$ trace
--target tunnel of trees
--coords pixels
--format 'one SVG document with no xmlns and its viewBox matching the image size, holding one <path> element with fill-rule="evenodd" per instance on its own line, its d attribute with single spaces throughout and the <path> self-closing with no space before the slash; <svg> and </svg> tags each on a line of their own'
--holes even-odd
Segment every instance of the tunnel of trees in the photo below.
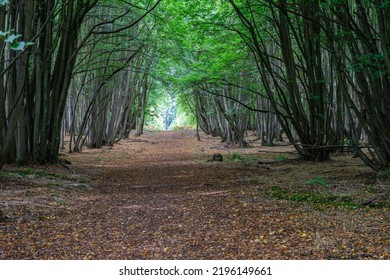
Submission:
<svg viewBox="0 0 390 280">
<path fill-rule="evenodd" d="M 129 136 L 131 132 L 141 135 L 148 120 L 157 115 L 164 118 L 164 128 L 168 129 L 176 112 L 180 111 L 187 115 L 189 122 L 208 134 L 221 137 L 222 141 L 245 146 L 244 137 L 247 131 L 255 131 L 263 145 L 271 145 L 275 142 L 284 139 L 293 145 L 303 159 L 311 161 L 326 161 L 335 152 L 350 149 L 375 171 L 389 170 L 390 157 L 390 1 L 334 0 L 315 1 L 299 0 L 191 0 L 186 1 L 164 0 L 119 1 L 93 0 L 2 0 L 0 7 L 0 168 L 6 163 L 56 163 L 59 158 L 59 150 L 66 147 L 71 152 L 81 152 L 83 147 L 97 148 L 109 145 Z M 167 105 L 164 110 L 156 109 L 165 97 Z"/>
</svg>

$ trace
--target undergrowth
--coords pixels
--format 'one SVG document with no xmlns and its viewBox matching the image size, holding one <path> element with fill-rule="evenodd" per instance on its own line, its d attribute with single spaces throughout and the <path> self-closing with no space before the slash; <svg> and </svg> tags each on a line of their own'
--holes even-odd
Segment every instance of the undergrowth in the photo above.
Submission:
<svg viewBox="0 0 390 280">
<path fill-rule="evenodd" d="M 360 202 L 355 201 L 353 198 L 347 195 L 344 195 L 332 193 L 325 193 L 315 192 L 312 190 L 303 191 L 305 190 L 295 191 L 291 191 L 283 188 L 279 186 L 274 186 L 269 190 L 263 191 L 262 196 L 275 198 L 279 200 L 287 200 L 296 202 L 309 203 L 315 204 L 321 206 L 325 206 L 346 207 L 354 209 L 360 208 L 367 207 Z M 371 205 L 370 207 L 379 208 L 390 208 L 390 202 L 384 202 L 375 205 Z"/>
<path fill-rule="evenodd" d="M 6 178 L 4 179 L 10 178 L 27 179 L 25 180 L 35 179 L 50 180 L 54 180 L 60 182 L 65 180 L 68 181 L 76 181 L 82 184 L 86 183 L 85 184 L 90 182 L 90 179 L 84 176 L 72 178 L 73 177 L 61 174 L 49 173 L 42 171 L 34 169 L 30 167 L 29 168 L 7 171 L 0 171 L 0 178 Z"/>
<path fill-rule="evenodd" d="M 290 158 L 286 155 L 278 155 L 274 157 L 274 160 L 277 161 L 285 161 L 289 159 Z"/>
<path fill-rule="evenodd" d="M 229 162 L 239 162 L 246 161 L 244 162 L 254 161 L 259 160 L 257 159 L 259 158 L 251 156 L 253 157 L 244 156 L 239 153 L 229 153 L 226 157 L 226 161 Z"/>
<path fill-rule="evenodd" d="M 23 177 L 21 178 L 30 177 L 47 178 L 51 178 L 60 177 L 59 175 L 52 173 L 47 173 L 42 171 L 36 170 L 35 170 L 32 168 L 25 168 L 27 169 L 23 169 L 11 171 L 0 171 L 0 178 L 1 178 Z"/>
</svg>

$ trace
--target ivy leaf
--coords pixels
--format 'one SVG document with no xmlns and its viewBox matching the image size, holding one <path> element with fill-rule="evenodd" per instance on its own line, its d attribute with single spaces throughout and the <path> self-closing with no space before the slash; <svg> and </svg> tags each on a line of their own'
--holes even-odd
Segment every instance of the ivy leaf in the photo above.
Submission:
<svg viewBox="0 0 390 280">
<path fill-rule="evenodd" d="M 15 34 L 17 35 L 13 34 L 10 34 L 12 35 L 9 35 L 7 39 L 4 41 L 7 43 L 12 43 L 17 39 L 23 35 Z"/>
<path fill-rule="evenodd" d="M 0 39 L 4 39 L 3 40 L 8 37 L 8 36 L 10 33 L 10 31 L 7 31 L 3 32 L 5 31 L 0 31 Z"/>
<path fill-rule="evenodd" d="M 25 47 L 25 42 L 21 41 L 22 42 L 17 42 L 12 45 L 11 48 L 12 50 L 19 51 L 23 51 Z"/>
<path fill-rule="evenodd" d="M 12 50 L 18 51 L 22 51 L 27 47 L 35 44 L 31 42 L 27 42 L 21 41 L 19 42 L 14 43 L 11 47 Z"/>
</svg>

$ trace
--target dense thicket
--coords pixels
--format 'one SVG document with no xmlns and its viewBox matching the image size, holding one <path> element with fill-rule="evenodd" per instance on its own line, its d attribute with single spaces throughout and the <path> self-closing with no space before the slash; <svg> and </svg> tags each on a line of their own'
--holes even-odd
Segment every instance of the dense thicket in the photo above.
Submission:
<svg viewBox="0 0 390 280">
<path fill-rule="evenodd" d="M 12 30 L 23 35 L 26 41 L 32 41 L 36 44 L 27 51 L 21 53 L 13 50 L 3 45 L 1 49 L 1 56 L 0 97 L 0 120 L 2 133 L 0 138 L 1 154 L 1 165 L 6 161 L 24 161 L 29 157 L 38 162 L 53 162 L 57 160 L 60 141 L 60 129 L 69 86 L 79 47 L 78 40 L 81 25 L 87 13 L 96 5 L 97 1 L 32 1 L 16 0 L 10 2 L 7 8 L 2 8 L 0 30 Z"/>
<path fill-rule="evenodd" d="M 154 33 L 154 22 L 150 19 L 142 19 L 145 15 L 145 10 L 130 6 L 126 3 L 122 5 L 111 5 L 97 6 L 94 13 L 86 18 L 82 32 L 88 34 L 89 30 L 93 30 L 98 18 L 100 28 L 92 33 L 85 41 L 84 47 L 80 49 L 69 94 L 68 103 L 64 121 L 63 133 L 70 136 L 70 142 L 69 147 L 70 151 L 81 151 L 84 144 L 91 148 L 98 148 L 104 145 L 113 145 L 116 141 L 129 136 L 131 129 L 135 128 L 138 135 L 142 134 L 145 117 L 145 110 L 151 84 L 149 76 L 151 67 L 155 60 L 154 56 L 156 43 L 149 39 Z"/>
<path fill-rule="evenodd" d="M 389 144 L 389 77 L 390 1 L 297 1 L 291 2 L 286 0 L 272 1 L 229 1 L 241 23 L 240 35 L 253 54 L 260 75 L 266 88 L 267 95 L 271 102 L 287 136 L 303 157 L 312 160 L 326 160 L 333 146 L 340 146 L 343 142 L 343 132 L 362 159 L 373 168 L 377 170 L 388 168 L 390 161 Z M 366 134 L 369 142 L 368 152 L 360 147 L 361 134 Z M 297 134 L 299 142 L 294 142 L 289 123 Z"/>
<path fill-rule="evenodd" d="M 74 150 L 80 150 L 86 133 L 90 136 L 88 145 L 99 146 L 102 142 L 113 143 L 114 133 L 102 131 L 109 130 L 116 132 L 121 129 L 124 134 L 128 129 L 129 117 L 117 113 L 118 107 L 110 107 L 110 100 L 120 98 L 125 110 L 129 115 L 134 106 L 126 99 L 137 99 L 142 105 L 146 103 L 148 79 L 139 69 L 146 73 L 151 64 L 151 59 L 144 58 L 153 48 L 138 35 L 151 33 L 152 26 L 142 26 L 141 22 L 157 5 L 160 1 L 147 1 L 135 5 L 127 1 L 69 0 L 65 1 L 59 0 L 41 1 L 13 0 L 0 9 L 0 30 L 11 30 L 17 34 L 22 34 L 24 41 L 29 41 L 34 44 L 23 51 L 15 49 L 5 41 L 1 42 L 0 85 L 0 123 L 1 127 L 0 140 L 0 167 L 6 162 L 24 162 L 28 160 L 41 163 L 57 162 L 61 139 L 61 131 L 70 133 L 74 144 Z M 135 118 L 137 123 L 142 122 L 142 115 L 139 109 Z M 129 84 L 134 82 L 138 85 L 130 88 Z M 76 119 L 75 115 L 76 110 L 80 113 Z M 107 122 L 103 127 L 103 118 Z M 112 88 L 122 89 L 117 91 Z"/>
</svg>

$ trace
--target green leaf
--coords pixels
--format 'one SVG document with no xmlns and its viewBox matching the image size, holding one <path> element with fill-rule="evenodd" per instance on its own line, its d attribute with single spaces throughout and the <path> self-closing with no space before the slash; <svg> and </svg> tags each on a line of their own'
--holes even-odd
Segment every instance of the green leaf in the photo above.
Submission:
<svg viewBox="0 0 390 280">
<path fill-rule="evenodd" d="M 19 51 L 23 51 L 25 49 L 26 45 L 27 44 L 23 41 L 18 42 L 14 43 L 11 47 L 12 50 Z"/>
<path fill-rule="evenodd" d="M 0 31 L 0 39 L 4 39 L 7 38 L 10 33 L 10 31 L 7 31 L 3 32 L 5 31 Z"/>
<path fill-rule="evenodd" d="M 7 39 L 4 41 L 7 43 L 12 43 L 17 39 L 21 37 L 22 35 L 17 34 L 15 35 L 16 34 L 13 34 L 9 35 Z"/>
</svg>

